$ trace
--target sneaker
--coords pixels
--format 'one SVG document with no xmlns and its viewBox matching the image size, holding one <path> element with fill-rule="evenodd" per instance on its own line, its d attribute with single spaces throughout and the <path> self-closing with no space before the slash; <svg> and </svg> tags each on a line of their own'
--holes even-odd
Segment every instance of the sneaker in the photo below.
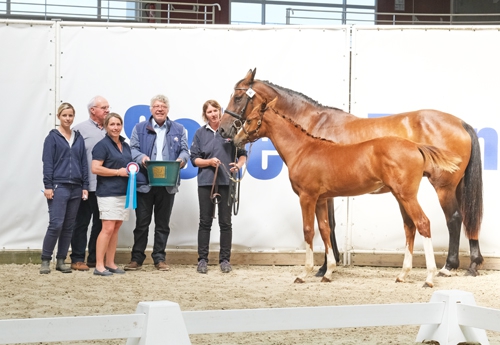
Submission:
<svg viewBox="0 0 500 345">
<path fill-rule="evenodd" d="M 207 263 L 207 261 L 203 259 L 202 259 L 198 262 L 197 271 L 199 273 L 206 274 L 208 270 Z"/>
<path fill-rule="evenodd" d="M 232 269 L 231 265 L 228 260 L 223 260 L 220 264 L 221 271 L 224 273 L 228 273 L 232 271 Z"/>
<path fill-rule="evenodd" d="M 72 270 L 83 271 L 89 271 L 89 267 L 83 262 L 76 262 L 71 264 L 71 268 Z"/>
<path fill-rule="evenodd" d="M 124 270 L 127 271 L 133 271 L 140 270 L 142 267 L 142 265 L 137 263 L 136 261 L 131 261 L 130 263 L 124 266 Z"/>
<path fill-rule="evenodd" d="M 170 269 L 168 265 L 167 265 L 165 261 L 161 261 L 156 264 L 155 265 L 156 268 L 160 271 L 169 271 Z"/>
</svg>

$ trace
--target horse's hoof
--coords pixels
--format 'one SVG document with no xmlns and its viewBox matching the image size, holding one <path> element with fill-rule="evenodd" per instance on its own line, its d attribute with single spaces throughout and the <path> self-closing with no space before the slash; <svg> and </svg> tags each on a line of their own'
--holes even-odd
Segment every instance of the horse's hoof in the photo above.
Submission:
<svg viewBox="0 0 500 345">
<path fill-rule="evenodd" d="M 324 276 L 321 280 L 321 282 L 326 283 L 330 283 L 331 281 L 332 280 L 325 277 Z"/>
<path fill-rule="evenodd" d="M 398 277 L 398 279 L 397 277 L 395 282 L 398 283 L 402 283 L 405 281 L 403 280 Z"/>
<path fill-rule="evenodd" d="M 468 276 L 470 276 L 475 277 L 479 275 L 479 273 L 476 269 L 470 268 L 466 271 L 465 275 Z"/>
<path fill-rule="evenodd" d="M 306 282 L 302 279 L 297 277 L 294 282 L 295 283 L 304 283 Z"/>
<path fill-rule="evenodd" d="M 451 277 L 451 272 L 448 270 L 443 268 L 443 269 L 440 270 L 437 275 L 439 277 Z"/>
<path fill-rule="evenodd" d="M 433 286 L 433 283 L 425 282 L 423 286 L 421 287 L 426 288 L 433 288 L 434 284 Z"/>
</svg>

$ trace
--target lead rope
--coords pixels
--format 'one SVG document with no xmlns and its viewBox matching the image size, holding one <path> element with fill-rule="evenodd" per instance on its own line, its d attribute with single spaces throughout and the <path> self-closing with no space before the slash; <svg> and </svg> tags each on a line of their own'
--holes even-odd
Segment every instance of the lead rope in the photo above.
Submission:
<svg viewBox="0 0 500 345">
<path fill-rule="evenodd" d="M 214 177 L 211 190 L 210 197 L 211 202 L 214 204 L 213 213 L 213 214 L 212 218 L 215 219 L 216 217 L 216 205 L 219 204 L 221 200 L 221 196 L 218 192 L 218 186 L 216 182 L 217 178 L 218 170 L 218 164 L 215 168 Z"/>
<path fill-rule="evenodd" d="M 236 183 L 238 183 L 242 180 L 245 175 L 247 170 L 249 170 L 246 168 L 244 169 L 242 174 L 240 178 L 234 178 L 232 174 L 224 164 L 222 164 L 223 167 L 230 180 Z M 245 164 L 245 166 L 248 166 L 248 163 L 251 152 L 252 147 L 253 143 L 251 143 L 248 152 L 247 156 L 247 160 Z M 236 162 L 237 156 L 237 150 L 235 154 L 234 162 Z"/>
<path fill-rule="evenodd" d="M 240 174 L 240 170 L 236 171 L 234 175 L 226 168 L 223 163 L 223 167 L 229 178 L 229 194 L 227 202 L 227 206 L 231 208 L 235 216 L 238 214 L 239 210 L 240 187 L 240 183 L 244 176 L 247 170 L 247 167 L 240 176 L 242 177 L 237 178 Z M 245 164 L 246 166 L 248 163 L 248 159 L 250 155 L 253 142 L 251 144 L 247 156 L 247 160 Z M 237 149 L 235 154 L 234 163 L 237 159 Z"/>
</svg>

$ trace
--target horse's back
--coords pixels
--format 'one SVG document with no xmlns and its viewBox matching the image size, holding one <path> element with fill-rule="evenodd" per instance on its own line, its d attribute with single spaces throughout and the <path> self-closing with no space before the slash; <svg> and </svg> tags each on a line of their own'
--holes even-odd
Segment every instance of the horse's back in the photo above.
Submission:
<svg viewBox="0 0 500 345">
<path fill-rule="evenodd" d="M 426 109 L 392 115 L 376 118 L 354 118 L 345 123 L 344 131 L 341 138 L 340 142 L 351 143 L 363 141 L 378 137 L 387 136 L 395 136 L 407 139 L 418 143 L 436 146 L 440 148 L 459 153 L 464 159 L 463 155 L 468 156 L 470 150 L 471 140 L 470 136 L 462 125 L 463 121 L 454 115 L 439 111 Z"/>
</svg>

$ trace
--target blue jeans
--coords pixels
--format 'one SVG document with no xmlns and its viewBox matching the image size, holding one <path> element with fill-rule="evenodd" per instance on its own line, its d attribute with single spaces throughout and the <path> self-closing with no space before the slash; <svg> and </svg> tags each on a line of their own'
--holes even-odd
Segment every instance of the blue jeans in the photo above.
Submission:
<svg viewBox="0 0 500 345">
<path fill-rule="evenodd" d="M 82 195 L 82 187 L 78 185 L 66 184 L 55 185 L 53 199 L 47 200 L 49 212 L 49 225 L 43 242 L 41 260 L 51 260 L 56 243 L 58 243 L 56 259 L 66 259 L 70 244 L 76 216 Z"/>
<path fill-rule="evenodd" d="M 166 254 L 165 250 L 170 231 L 169 223 L 175 197 L 175 194 L 169 194 L 165 187 L 152 187 L 148 193 L 137 193 L 136 224 L 134 231 L 134 242 L 131 255 L 131 261 L 134 261 L 142 265 L 146 257 L 145 252 L 148 241 L 149 226 L 151 222 L 154 207 L 155 221 L 154 242 L 152 254 L 151 254 L 154 264 L 165 261 Z"/>
<path fill-rule="evenodd" d="M 88 252 L 87 263 L 96 263 L 96 242 L 102 228 L 102 223 L 100 219 L 99 211 L 95 192 L 88 192 L 88 200 L 81 202 L 77 213 L 76 222 L 71 242 L 72 253 L 70 255 L 72 263 L 81 262 L 85 262 L 85 254 L 87 246 L 87 234 L 90 222 L 92 218 L 92 225 L 90 235 L 88 242 Z"/>
<path fill-rule="evenodd" d="M 215 206 L 210 199 L 212 186 L 198 186 L 198 192 L 200 215 L 198 234 L 198 260 L 204 259 L 208 262 L 210 235 L 212 225 Z M 218 220 L 220 231 L 220 242 L 219 263 L 225 260 L 230 261 L 232 242 L 232 225 L 231 221 L 232 213 L 232 207 L 227 205 L 229 196 L 229 186 L 225 185 L 218 185 L 218 192 L 221 196 L 221 200 L 219 204 L 217 204 L 218 214 Z"/>
</svg>

